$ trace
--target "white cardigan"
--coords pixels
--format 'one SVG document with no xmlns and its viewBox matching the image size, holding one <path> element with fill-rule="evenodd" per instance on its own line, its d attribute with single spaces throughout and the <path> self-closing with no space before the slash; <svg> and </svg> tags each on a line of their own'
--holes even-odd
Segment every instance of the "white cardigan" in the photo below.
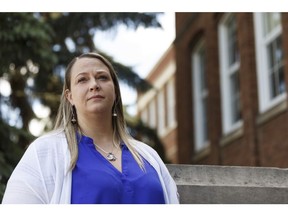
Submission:
<svg viewBox="0 0 288 216">
<path fill-rule="evenodd" d="M 30 145 L 14 170 L 7 184 L 2 203 L 6 203 L 17 204 L 17 203 L 44 204 L 70 203 L 71 195 L 72 172 L 68 171 L 70 163 L 70 154 L 64 132 L 55 131 L 38 138 Z M 149 146 L 141 142 L 134 140 L 131 143 L 139 153 L 141 155 L 154 167 L 157 172 L 163 188 L 165 200 L 166 203 L 179 203 L 177 188 L 175 183 L 165 165 L 160 158 L 156 151 Z"/>
</svg>

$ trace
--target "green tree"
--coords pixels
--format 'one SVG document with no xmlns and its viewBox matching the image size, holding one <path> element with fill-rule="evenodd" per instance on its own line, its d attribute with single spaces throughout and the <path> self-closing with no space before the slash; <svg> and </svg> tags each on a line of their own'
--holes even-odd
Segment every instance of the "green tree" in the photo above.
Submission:
<svg viewBox="0 0 288 216">
<path fill-rule="evenodd" d="M 93 41 L 93 37 L 97 32 L 115 29 L 120 24 L 125 25 L 129 28 L 136 29 L 140 26 L 149 27 L 162 27 L 157 20 L 158 14 L 154 13 L 0 13 L 0 79 L 8 81 L 11 87 L 11 94 L 7 96 L 0 95 L 0 201 L 8 179 L 13 169 L 19 160 L 27 146 L 34 138 L 29 131 L 29 124 L 32 119 L 38 118 L 33 109 L 33 104 L 37 101 L 50 108 L 50 122 L 53 122 L 58 108 L 63 78 L 63 72 L 68 62 L 74 57 L 84 52 L 97 51 L 111 60 L 118 72 L 119 80 L 141 92 L 145 91 L 151 87 L 147 82 L 139 77 L 132 68 L 115 61 L 109 56 L 97 49 Z M 137 129 L 134 124 L 130 124 L 131 130 L 135 132 Z M 11 123 L 11 119 L 17 119 L 16 123 Z M 50 129 L 48 123 L 46 129 Z"/>
</svg>

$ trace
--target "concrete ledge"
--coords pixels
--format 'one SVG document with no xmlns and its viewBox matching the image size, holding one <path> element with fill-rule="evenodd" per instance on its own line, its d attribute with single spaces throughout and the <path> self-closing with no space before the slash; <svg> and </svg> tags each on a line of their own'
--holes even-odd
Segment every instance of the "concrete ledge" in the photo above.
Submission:
<svg viewBox="0 0 288 216">
<path fill-rule="evenodd" d="M 183 165 L 169 164 L 167 167 L 175 181 L 177 185 L 181 204 L 215 204 L 281 204 L 288 203 L 288 169 L 254 167 L 220 166 L 192 165 Z"/>
</svg>

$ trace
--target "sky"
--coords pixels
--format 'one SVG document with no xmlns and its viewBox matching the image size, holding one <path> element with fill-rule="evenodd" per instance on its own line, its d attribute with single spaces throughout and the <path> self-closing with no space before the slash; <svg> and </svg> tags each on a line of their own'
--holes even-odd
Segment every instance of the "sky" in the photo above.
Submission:
<svg viewBox="0 0 288 216">
<path fill-rule="evenodd" d="M 132 66 L 135 71 L 140 77 L 145 78 L 172 43 L 175 37 L 175 13 L 171 12 L 167 12 L 160 15 L 158 19 L 162 26 L 162 28 L 149 28 L 139 27 L 136 31 L 127 29 L 125 26 L 120 26 L 117 32 L 97 32 L 94 40 L 96 47 L 104 51 L 116 60 L 128 66 Z M 134 115 L 137 108 L 131 104 L 135 104 L 137 95 L 133 89 L 124 85 L 120 85 L 123 105 L 131 105 L 128 111 L 131 115 Z"/>
</svg>

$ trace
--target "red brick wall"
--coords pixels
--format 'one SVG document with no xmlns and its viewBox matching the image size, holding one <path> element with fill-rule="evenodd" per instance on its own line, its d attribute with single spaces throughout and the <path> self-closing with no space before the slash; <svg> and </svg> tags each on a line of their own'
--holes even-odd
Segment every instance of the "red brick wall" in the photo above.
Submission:
<svg viewBox="0 0 288 216">
<path fill-rule="evenodd" d="M 276 117 L 268 122 L 263 124 L 258 127 L 258 138 L 260 146 L 260 155 L 261 165 L 264 166 L 288 167 L 288 159 L 287 155 L 288 149 L 288 124 L 287 120 L 288 116 L 287 111 L 282 114 L 280 114 Z"/>
<path fill-rule="evenodd" d="M 262 124 L 257 123 L 259 116 L 258 94 L 256 64 L 256 57 L 254 32 L 253 13 L 236 13 L 238 44 L 241 62 L 240 67 L 240 84 L 243 124 L 243 135 L 223 146 L 219 144 L 223 141 L 222 128 L 219 60 L 218 33 L 218 23 L 223 14 L 219 13 L 176 13 L 176 37 L 175 41 L 176 71 L 176 93 L 177 111 L 178 131 L 177 129 L 178 155 L 179 163 L 215 164 L 230 165 L 269 166 L 288 167 L 288 116 L 287 109 L 273 118 Z M 193 151 L 194 140 L 193 111 L 191 67 L 191 54 L 193 47 L 200 37 L 204 38 L 206 50 L 206 60 L 207 86 L 209 91 L 208 104 L 208 131 L 210 143 L 210 150 L 208 154 L 197 161 L 191 159 L 196 155 Z M 288 89 L 288 17 L 287 13 L 282 13 L 282 21 L 283 31 L 282 35 L 285 60 L 286 89 Z"/>
<path fill-rule="evenodd" d="M 178 163 L 177 152 L 177 146 L 174 145 L 177 143 L 177 130 L 175 129 L 171 131 L 162 139 L 164 146 L 165 150 L 167 159 L 172 163 Z M 168 152 L 173 151 L 173 153 L 175 149 L 176 150 L 174 154 L 170 155 L 167 154 Z"/>
<path fill-rule="evenodd" d="M 163 72 L 169 63 L 170 62 L 175 58 L 175 52 L 173 48 L 174 47 L 169 47 L 171 48 L 166 51 L 166 55 L 164 55 L 160 61 L 155 66 L 152 70 L 151 73 L 149 73 L 146 79 L 151 83 L 154 83 L 157 79 Z"/>
</svg>

